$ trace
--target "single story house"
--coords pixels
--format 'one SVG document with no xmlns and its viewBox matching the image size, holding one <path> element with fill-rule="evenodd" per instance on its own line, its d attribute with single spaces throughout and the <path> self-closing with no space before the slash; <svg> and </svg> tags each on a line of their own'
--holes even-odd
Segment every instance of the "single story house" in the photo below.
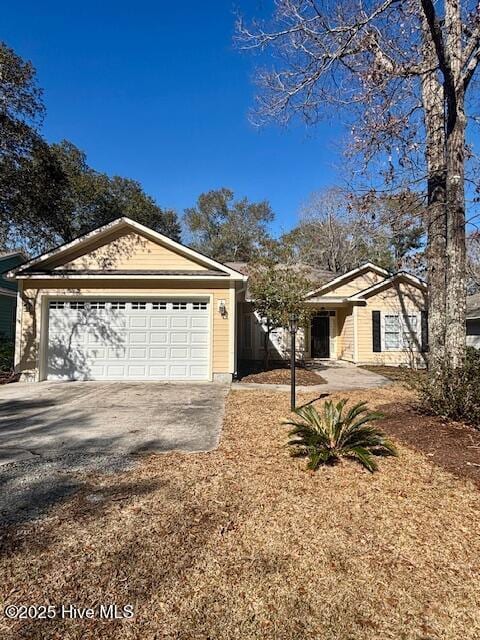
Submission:
<svg viewBox="0 0 480 640">
<path fill-rule="evenodd" d="M 18 282 L 15 358 L 16 368 L 23 380 L 180 380 L 229 381 L 236 374 L 239 359 L 261 358 L 259 334 L 263 329 L 262 319 L 255 316 L 247 290 L 248 275 L 231 265 L 223 264 L 127 218 L 120 218 L 54 250 L 31 260 L 9 272 L 8 277 Z M 304 358 L 346 359 L 352 362 L 399 364 L 420 359 L 426 346 L 425 302 L 426 288 L 421 280 L 406 273 L 391 274 L 370 263 L 341 276 L 329 278 L 311 291 L 307 298 L 313 312 L 311 324 L 299 339 Z M 283 344 L 285 332 L 279 332 L 274 347 L 279 357 L 288 357 L 288 350 Z"/>
<path fill-rule="evenodd" d="M 374 364 L 424 366 L 427 347 L 426 284 L 418 278 L 405 272 L 392 274 L 372 263 L 367 263 L 340 276 L 324 270 L 310 270 L 306 277 L 317 281 L 317 286 L 306 296 L 306 302 L 312 309 L 311 321 L 308 327 L 298 330 L 296 359 L 307 361 L 317 359 L 344 360 L 357 364 Z M 255 314 L 248 290 L 242 292 L 239 307 L 239 334 L 238 347 L 240 360 L 262 360 L 264 351 L 262 319 Z M 270 359 L 275 360 L 290 359 L 290 336 L 288 330 L 281 328 L 273 331 L 270 340 Z M 247 264 L 235 263 L 236 270 L 246 272 Z"/>
<path fill-rule="evenodd" d="M 21 251 L 13 251 L 0 254 L 0 340 L 12 341 L 14 339 L 16 314 L 17 294 L 17 281 L 6 279 L 5 274 L 26 261 L 26 255 Z"/>
<path fill-rule="evenodd" d="M 480 292 L 467 297 L 466 318 L 467 346 L 472 346 L 480 349 Z"/>
</svg>

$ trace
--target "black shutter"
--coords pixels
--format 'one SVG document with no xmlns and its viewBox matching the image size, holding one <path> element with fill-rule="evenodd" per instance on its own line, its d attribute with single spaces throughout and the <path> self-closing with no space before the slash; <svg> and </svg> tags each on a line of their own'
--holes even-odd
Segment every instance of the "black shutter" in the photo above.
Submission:
<svg viewBox="0 0 480 640">
<path fill-rule="evenodd" d="M 428 313 L 423 311 L 421 313 L 421 349 L 422 353 L 428 352 L 429 348 L 428 343 Z"/>
<path fill-rule="evenodd" d="M 372 311 L 372 334 L 373 348 L 373 352 L 381 352 L 381 322 L 380 311 Z"/>
</svg>

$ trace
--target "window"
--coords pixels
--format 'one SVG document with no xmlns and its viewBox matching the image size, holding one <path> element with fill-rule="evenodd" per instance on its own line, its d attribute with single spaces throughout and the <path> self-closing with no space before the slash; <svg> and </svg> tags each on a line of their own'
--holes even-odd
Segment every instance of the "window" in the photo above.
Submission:
<svg viewBox="0 0 480 640">
<path fill-rule="evenodd" d="M 65 307 L 65 302 L 61 301 L 50 301 L 49 306 L 52 309 L 64 309 Z"/>
<path fill-rule="evenodd" d="M 167 307 L 167 303 L 165 302 L 152 302 L 152 310 L 166 310 Z"/>
<path fill-rule="evenodd" d="M 416 314 L 409 315 L 391 314 L 385 314 L 384 319 L 383 334 L 385 350 L 399 350 L 415 348 L 418 346 L 418 319 Z"/>
<path fill-rule="evenodd" d="M 70 308 L 73 309 L 85 309 L 85 302 L 81 301 L 71 301 L 69 304 Z"/>
<path fill-rule="evenodd" d="M 106 302 L 102 301 L 91 301 L 89 304 L 91 309 L 105 309 L 106 307 Z"/>
<path fill-rule="evenodd" d="M 207 303 L 205 302 L 194 302 L 192 305 L 193 310 L 206 310 L 207 308 Z"/>
<path fill-rule="evenodd" d="M 146 308 L 146 302 L 132 302 L 131 305 L 131 309 L 134 310 L 145 310 Z"/>
<path fill-rule="evenodd" d="M 398 315 L 385 315 L 384 322 L 384 334 L 385 350 L 393 349 L 391 350 L 400 349 L 399 319 Z"/>
<path fill-rule="evenodd" d="M 114 301 L 112 302 L 111 303 L 111 309 L 114 310 L 124 310 L 126 307 L 126 303 L 124 302 L 118 301 Z"/>
<path fill-rule="evenodd" d="M 175 310 L 186 310 L 187 308 L 187 303 L 185 302 L 174 302 L 172 305 L 172 309 Z"/>
</svg>

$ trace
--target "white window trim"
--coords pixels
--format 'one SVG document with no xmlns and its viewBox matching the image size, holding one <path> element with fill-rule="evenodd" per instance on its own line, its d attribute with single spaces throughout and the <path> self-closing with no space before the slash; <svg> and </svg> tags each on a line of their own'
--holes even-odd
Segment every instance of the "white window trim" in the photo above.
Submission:
<svg viewBox="0 0 480 640">
<path fill-rule="evenodd" d="M 405 332 L 405 328 L 409 331 L 408 326 L 405 321 L 405 317 L 416 317 L 416 339 L 419 345 L 421 342 L 421 314 L 417 312 L 410 312 L 404 313 L 401 311 L 382 311 L 381 316 L 381 348 L 382 352 L 395 352 L 404 351 L 411 348 L 411 344 L 404 344 L 403 340 L 403 336 Z M 386 347 L 385 342 L 385 318 L 388 316 L 394 316 L 399 318 L 399 347 Z M 416 347 L 415 345 L 415 350 L 419 350 Z"/>
</svg>

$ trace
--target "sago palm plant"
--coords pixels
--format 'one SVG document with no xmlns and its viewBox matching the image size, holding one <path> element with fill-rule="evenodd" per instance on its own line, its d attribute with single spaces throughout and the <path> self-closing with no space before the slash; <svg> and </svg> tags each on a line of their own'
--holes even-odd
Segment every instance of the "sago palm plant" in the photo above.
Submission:
<svg viewBox="0 0 480 640">
<path fill-rule="evenodd" d="M 379 413 L 369 412 L 365 402 L 359 403 L 347 411 L 344 411 L 347 400 L 343 399 L 336 404 L 330 401 L 325 402 L 322 414 L 312 405 L 297 408 L 294 413 L 301 419 L 286 420 L 282 423 L 293 427 L 289 433 L 290 438 L 288 445 L 294 447 L 291 456 L 308 458 L 307 467 L 312 470 L 317 470 L 320 465 L 335 462 L 344 457 L 355 459 L 371 472 L 378 468 L 374 456 L 397 456 L 397 451 L 393 444 L 382 431 L 372 424 L 376 420 L 384 416 Z"/>
</svg>

